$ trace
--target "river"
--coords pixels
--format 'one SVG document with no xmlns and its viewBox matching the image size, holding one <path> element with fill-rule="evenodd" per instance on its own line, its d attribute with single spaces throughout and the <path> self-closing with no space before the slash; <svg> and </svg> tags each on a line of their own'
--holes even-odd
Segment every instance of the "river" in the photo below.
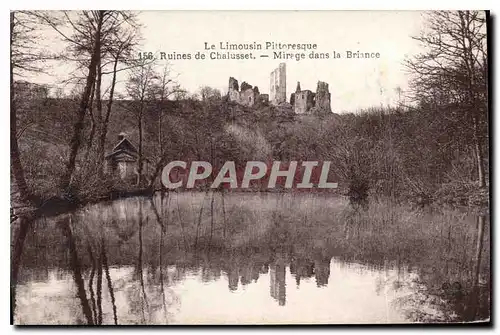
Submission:
<svg viewBox="0 0 500 335">
<path fill-rule="evenodd" d="M 13 250 L 20 250 L 20 258 L 14 257 L 12 290 L 14 311 L 13 322 L 20 325 L 124 324 L 354 324 L 475 321 L 488 319 L 490 311 L 490 258 L 488 217 L 455 211 L 412 210 L 401 206 L 388 206 L 382 203 L 370 204 L 369 208 L 353 208 L 341 197 L 314 194 L 227 194 L 198 192 L 158 195 L 153 198 L 141 197 L 89 205 L 72 213 L 19 224 L 13 230 Z M 23 224 L 27 233 L 21 234 Z"/>
</svg>

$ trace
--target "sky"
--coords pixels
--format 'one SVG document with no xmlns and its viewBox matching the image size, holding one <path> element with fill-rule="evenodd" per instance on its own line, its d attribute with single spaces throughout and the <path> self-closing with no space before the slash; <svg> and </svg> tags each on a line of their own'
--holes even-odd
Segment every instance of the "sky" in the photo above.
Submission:
<svg viewBox="0 0 500 335">
<path fill-rule="evenodd" d="M 295 90 L 298 80 L 302 89 L 316 90 L 317 81 L 328 82 L 331 95 L 331 105 L 334 112 L 356 111 L 360 109 L 397 103 L 399 98 L 398 87 L 405 91 L 408 86 L 408 76 L 402 64 L 405 59 L 421 52 L 420 45 L 410 37 L 418 35 L 424 26 L 423 12 L 414 11 L 215 11 L 145 11 L 138 14 L 142 26 L 142 44 L 139 50 L 144 52 L 187 53 L 206 52 L 204 43 L 215 44 L 218 48 L 220 42 L 239 43 L 263 43 L 267 41 L 279 43 L 305 43 L 317 45 L 316 53 L 330 53 L 329 59 L 308 59 L 309 51 L 304 51 L 307 58 L 297 61 L 293 59 L 285 60 L 273 59 L 273 50 L 257 50 L 255 54 L 267 54 L 271 57 L 246 60 L 170 60 L 171 72 L 181 86 L 193 94 L 202 86 L 210 86 L 227 93 L 229 76 L 259 87 L 260 93 L 269 93 L 270 73 L 281 61 L 287 64 L 287 100 Z M 69 73 L 67 66 L 54 69 L 50 76 L 42 75 L 29 80 L 36 82 L 61 82 Z M 379 53 L 381 58 L 367 59 L 346 59 L 346 51 Z M 331 59 L 333 51 L 344 57 L 339 59 Z M 125 78 L 123 73 L 119 79 L 122 90 Z M 166 64 L 166 60 L 158 60 L 160 66 Z M 48 33 L 49 40 L 57 37 Z"/>
</svg>

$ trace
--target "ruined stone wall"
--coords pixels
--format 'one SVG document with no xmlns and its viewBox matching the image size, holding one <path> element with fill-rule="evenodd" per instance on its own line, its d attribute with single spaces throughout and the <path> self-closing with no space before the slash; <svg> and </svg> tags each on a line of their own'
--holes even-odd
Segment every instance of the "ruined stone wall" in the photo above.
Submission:
<svg viewBox="0 0 500 335">
<path fill-rule="evenodd" d="M 329 92 L 328 84 L 324 82 L 318 81 L 317 89 L 316 94 L 309 90 L 301 90 L 300 82 L 297 83 L 297 87 L 295 93 L 292 94 L 290 101 L 294 111 L 297 114 L 311 114 L 322 115 L 327 113 L 331 113 L 331 95 Z"/>
<path fill-rule="evenodd" d="M 247 82 L 243 81 L 240 87 L 240 92 L 246 91 L 248 89 L 252 89 L 252 85 L 248 84 Z"/>
<path fill-rule="evenodd" d="M 259 95 L 259 90 L 257 86 L 253 87 L 249 84 L 245 82 L 245 81 L 241 83 L 241 86 L 238 85 L 238 81 L 235 78 L 231 77 L 229 78 L 228 93 L 228 100 L 247 106 L 253 106 L 259 99 L 260 93 Z"/>
<path fill-rule="evenodd" d="M 286 102 L 286 63 L 281 63 L 276 69 L 271 72 L 270 79 L 270 102 L 276 105 L 283 102 Z"/>
<path fill-rule="evenodd" d="M 312 91 L 308 90 L 302 90 L 304 91 L 295 92 L 294 97 L 294 105 L 293 103 L 294 112 L 298 114 L 303 114 L 308 112 L 315 104 L 314 99 L 315 95 Z"/>
<path fill-rule="evenodd" d="M 240 101 L 240 97 L 238 81 L 235 78 L 231 77 L 229 79 L 228 91 L 228 95 L 229 101 L 239 102 Z"/>
<path fill-rule="evenodd" d="M 276 69 L 272 71 L 270 75 L 270 100 L 273 104 L 275 102 L 276 92 L 276 88 L 278 84 L 278 82 L 277 69 Z"/>
<path fill-rule="evenodd" d="M 329 84 L 318 80 L 316 93 L 309 90 L 301 90 L 299 81 L 295 93 L 291 93 L 290 104 L 287 103 L 286 94 L 286 63 L 281 63 L 276 69 L 271 72 L 270 79 L 270 95 L 264 94 L 260 94 L 258 87 L 254 87 L 244 81 L 239 87 L 238 82 L 234 77 L 229 77 L 228 93 L 228 100 L 233 101 L 246 106 L 252 106 L 258 103 L 271 103 L 275 105 L 285 104 L 287 108 L 293 108 L 294 112 L 298 114 L 318 114 L 331 113 L 331 95 L 329 91 Z"/>
<path fill-rule="evenodd" d="M 318 81 L 315 99 L 315 106 L 317 110 L 327 113 L 331 113 L 331 95 L 329 91 L 329 87 L 328 83 Z"/>
<path fill-rule="evenodd" d="M 252 88 L 248 88 L 245 90 L 240 92 L 240 102 L 242 105 L 249 106 L 253 106 L 256 101 L 256 96 L 253 89 Z"/>
<path fill-rule="evenodd" d="M 279 66 L 279 78 L 280 84 L 278 88 L 278 101 L 281 102 L 286 102 L 286 64 L 282 62 Z"/>
<path fill-rule="evenodd" d="M 230 101 L 238 102 L 239 104 L 240 98 L 240 93 L 237 91 L 230 91 L 228 92 L 229 100 Z"/>
</svg>

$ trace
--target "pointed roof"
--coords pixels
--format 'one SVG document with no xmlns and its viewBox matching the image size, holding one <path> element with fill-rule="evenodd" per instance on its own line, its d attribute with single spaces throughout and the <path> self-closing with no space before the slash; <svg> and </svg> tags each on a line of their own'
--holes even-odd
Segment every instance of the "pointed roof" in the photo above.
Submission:
<svg viewBox="0 0 500 335">
<path fill-rule="evenodd" d="M 116 144 L 111 153 L 110 153 L 105 157 L 108 158 L 114 156 L 121 153 L 128 154 L 128 155 L 136 157 L 138 155 L 138 151 L 135 147 L 127 138 L 123 138 L 118 144 Z"/>
<path fill-rule="evenodd" d="M 296 92 L 300 92 L 301 91 L 300 82 L 299 80 L 297 83 Z"/>
</svg>

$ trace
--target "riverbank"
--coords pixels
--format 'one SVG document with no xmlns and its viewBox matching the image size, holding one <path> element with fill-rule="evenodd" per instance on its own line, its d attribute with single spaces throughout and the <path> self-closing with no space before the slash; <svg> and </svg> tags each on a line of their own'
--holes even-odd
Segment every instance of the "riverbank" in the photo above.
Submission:
<svg viewBox="0 0 500 335">
<path fill-rule="evenodd" d="M 11 209 L 11 223 L 18 217 L 36 218 L 43 216 L 49 217 L 73 211 L 87 205 L 139 196 L 151 196 L 155 194 L 184 193 L 190 193 L 194 192 L 205 193 L 205 189 L 193 190 L 169 191 L 162 188 L 148 188 L 129 187 L 112 189 L 103 193 L 81 199 L 71 196 L 59 195 L 43 200 L 38 196 L 30 203 L 13 202 Z M 489 206 L 490 196 L 488 188 L 480 188 L 462 183 L 460 187 L 455 184 L 442 188 L 431 197 L 424 199 L 421 195 L 410 198 L 392 200 L 386 197 L 380 197 L 374 194 L 367 199 L 367 203 L 385 201 L 409 205 L 416 209 L 423 208 L 440 208 L 445 207 L 450 210 L 458 210 L 464 212 L 471 212 L 489 215 Z M 278 189 L 258 189 L 219 190 L 217 192 L 251 194 L 328 194 L 349 197 L 348 189 L 328 190 L 289 190 L 276 188 Z"/>
<path fill-rule="evenodd" d="M 80 200 L 75 198 L 62 195 L 60 196 L 53 196 L 44 200 L 38 198 L 29 203 L 18 203 L 11 207 L 11 222 L 15 221 L 17 218 L 22 217 L 28 219 L 35 219 L 41 217 L 52 217 L 76 210 L 87 205 L 96 204 L 102 202 L 111 201 L 119 199 L 124 199 L 139 196 L 152 196 L 155 192 L 154 190 L 147 188 L 136 188 L 138 189 L 120 190 L 113 190 L 107 193 L 95 196 L 96 197 Z"/>
</svg>

